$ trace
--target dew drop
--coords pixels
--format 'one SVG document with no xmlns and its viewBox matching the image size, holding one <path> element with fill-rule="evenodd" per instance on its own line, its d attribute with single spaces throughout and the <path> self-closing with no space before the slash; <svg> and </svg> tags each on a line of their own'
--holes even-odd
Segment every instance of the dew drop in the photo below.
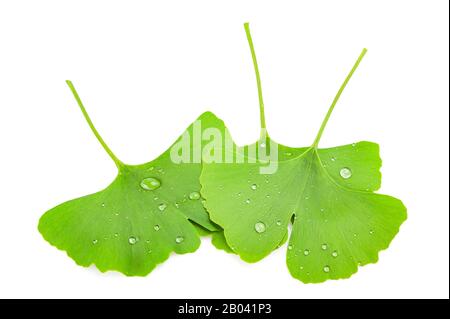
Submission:
<svg viewBox="0 0 450 319">
<path fill-rule="evenodd" d="M 119 235 L 118 233 L 115 233 L 114 236 L 115 237 L 117 238 Z"/>
<path fill-rule="evenodd" d="M 327 250 L 328 249 L 328 245 L 325 243 L 321 245 L 322 250 Z"/>
<path fill-rule="evenodd" d="M 323 270 L 325 273 L 329 273 L 330 271 L 330 267 L 329 266 L 325 266 L 324 265 Z"/>
<path fill-rule="evenodd" d="M 349 168 L 345 167 L 340 170 L 340 176 L 345 179 L 349 179 L 352 175 L 352 171 Z"/>
<path fill-rule="evenodd" d="M 262 142 L 261 144 L 260 142 L 260 147 L 263 148 L 267 147 L 266 146 L 266 143 Z"/>
<path fill-rule="evenodd" d="M 197 200 L 201 198 L 199 197 L 201 197 L 199 192 L 193 191 L 195 192 L 191 192 L 189 195 L 189 199 L 192 200 Z"/>
<path fill-rule="evenodd" d="M 151 177 L 147 178 L 145 178 L 141 181 L 140 185 L 144 190 L 148 190 L 151 191 L 157 189 L 161 186 L 161 182 L 158 179 Z"/>
<path fill-rule="evenodd" d="M 91 242 L 95 245 L 99 242 L 97 241 L 99 240 L 95 239 Z"/>
<path fill-rule="evenodd" d="M 293 246 L 292 245 L 288 245 L 288 250 L 292 250 L 293 248 Z"/>
<path fill-rule="evenodd" d="M 182 236 L 177 236 L 175 240 L 176 243 L 179 244 L 183 242 L 184 241 L 184 237 Z"/>
<path fill-rule="evenodd" d="M 331 157 L 331 161 L 334 162 L 336 161 L 336 158 L 335 157 Z"/>
<path fill-rule="evenodd" d="M 251 187 L 252 190 L 256 190 L 257 189 L 257 185 L 256 184 L 252 184 Z"/>
<path fill-rule="evenodd" d="M 155 170 L 154 169 L 154 167 L 152 166 L 146 169 L 149 171 Z"/>
<path fill-rule="evenodd" d="M 335 258 L 338 257 L 338 252 L 337 251 L 333 251 L 331 255 L 333 255 L 331 256 Z"/>
<path fill-rule="evenodd" d="M 163 203 L 159 204 L 158 208 L 161 212 L 165 210 L 167 208 L 167 204 Z"/>
<path fill-rule="evenodd" d="M 310 251 L 307 249 L 305 249 L 303 253 L 306 257 L 307 256 L 310 254 Z"/>
<path fill-rule="evenodd" d="M 370 235 L 373 235 L 374 233 L 373 229 L 372 231 L 371 229 L 369 232 Z"/>
<path fill-rule="evenodd" d="M 354 147 L 356 146 L 356 143 L 352 143 L 351 146 Z"/>
<path fill-rule="evenodd" d="M 281 220 L 277 220 L 276 223 L 277 226 L 281 226 L 282 224 Z"/>
<path fill-rule="evenodd" d="M 131 245 L 133 245 L 137 243 L 137 238 L 132 236 L 131 235 L 128 239 L 128 243 Z"/>
<path fill-rule="evenodd" d="M 105 203 L 101 203 L 101 207 L 105 207 Z"/>
<path fill-rule="evenodd" d="M 241 191 L 240 193 L 239 191 L 237 194 L 238 197 L 241 197 L 242 195 Z"/>
<path fill-rule="evenodd" d="M 285 152 L 285 155 L 288 156 L 292 156 L 292 152 Z"/>
<path fill-rule="evenodd" d="M 257 222 L 254 226 L 255 230 L 257 233 L 261 233 L 265 232 L 266 228 L 266 225 L 262 222 Z"/>
<path fill-rule="evenodd" d="M 154 229 L 155 231 L 159 231 L 160 230 L 160 226 L 158 225 L 154 225 Z"/>
<path fill-rule="evenodd" d="M 245 202 L 246 204 L 250 204 L 251 200 L 250 199 L 246 199 Z"/>
<path fill-rule="evenodd" d="M 326 210 L 324 208 L 320 208 L 320 212 L 324 213 L 323 212 Z"/>
</svg>

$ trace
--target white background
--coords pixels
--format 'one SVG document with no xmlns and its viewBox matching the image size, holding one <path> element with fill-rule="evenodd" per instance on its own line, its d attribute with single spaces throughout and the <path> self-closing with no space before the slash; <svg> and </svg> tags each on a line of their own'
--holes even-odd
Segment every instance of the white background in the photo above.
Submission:
<svg viewBox="0 0 450 319">
<path fill-rule="evenodd" d="M 448 1 L 341 1 L 169 1 L 61 1 L 2 1 L 0 5 L 0 136 L 1 196 L 0 223 L 0 297 L 54 297 L 193 298 L 197 297 L 294 298 L 390 298 L 449 297 L 449 223 L 448 176 L 449 84 Z M 115 177 L 116 169 L 88 128 L 64 81 L 69 78 L 74 82 L 95 124 L 111 148 L 127 164 L 146 162 L 163 152 L 200 112 L 211 110 L 224 119 L 238 143 L 252 143 L 258 136 L 258 102 L 250 55 L 242 23 L 250 20 L 263 81 L 268 127 L 273 139 L 295 147 L 310 144 L 336 91 L 363 47 L 369 51 L 338 104 L 322 139 L 322 146 L 336 146 L 362 140 L 376 141 L 381 145 L 383 181 L 382 192 L 401 198 L 408 208 L 409 217 L 387 251 L 381 252 L 379 263 L 364 267 L 350 279 L 315 285 L 302 284 L 289 276 L 285 263 L 285 246 L 257 264 L 246 264 L 234 256 L 215 250 L 206 238 L 197 253 L 172 257 L 145 278 L 128 278 L 117 273 L 102 274 L 94 268 L 82 268 L 42 239 L 36 228 L 39 217 L 48 209 L 64 201 L 102 189 Z"/>
</svg>

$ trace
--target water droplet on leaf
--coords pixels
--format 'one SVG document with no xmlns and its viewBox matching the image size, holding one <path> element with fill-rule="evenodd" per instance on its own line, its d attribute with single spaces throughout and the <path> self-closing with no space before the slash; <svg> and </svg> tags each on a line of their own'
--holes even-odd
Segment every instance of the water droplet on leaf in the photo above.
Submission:
<svg viewBox="0 0 450 319">
<path fill-rule="evenodd" d="M 133 236 L 130 236 L 128 239 L 128 243 L 131 245 L 133 245 L 137 243 L 137 238 Z"/>
<path fill-rule="evenodd" d="M 158 208 L 161 212 L 165 210 L 167 208 L 167 204 L 163 203 L 161 203 L 158 207 Z"/>
<path fill-rule="evenodd" d="M 193 200 L 197 200 L 200 199 L 201 195 L 200 197 L 200 193 L 195 191 L 196 192 L 191 192 L 189 195 L 189 199 Z"/>
<path fill-rule="evenodd" d="M 182 236 L 177 236 L 175 240 L 176 243 L 179 244 L 183 242 L 184 241 L 184 237 Z"/>
<path fill-rule="evenodd" d="M 325 273 L 329 273 L 330 271 L 330 267 L 329 266 L 325 266 L 324 265 L 323 270 Z"/>
<path fill-rule="evenodd" d="M 262 222 L 257 222 L 254 226 L 255 230 L 257 233 L 261 233 L 265 232 L 266 228 L 266 225 Z"/>
<path fill-rule="evenodd" d="M 352 171 L 349 168 L 345 167 L 340 170 L 340 176 L 345 179 L 349 179 L 352 175 Z"/>
<path fill-rule="evenodd" d="M 160 187 L 161 186 L 161 182 L 158 179 L 150 177 L 149 178 L 145 178 L 141 181 L 140 186 L 145 190 L 147 190 L 151 191 L 156 189 Z"/>
</svg>

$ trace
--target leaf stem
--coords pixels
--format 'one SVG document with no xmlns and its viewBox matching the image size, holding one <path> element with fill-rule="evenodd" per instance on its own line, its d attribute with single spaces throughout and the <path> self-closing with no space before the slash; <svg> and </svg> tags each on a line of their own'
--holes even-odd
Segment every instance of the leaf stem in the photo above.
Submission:
<svg viewBox="0 0 450 319">
<path fill-rule="evenodd" d="M 261 129 L 265 130 L 266 128 L 263 97 L 262 93 L 262 89 L 259 71 L 258 65 L 253 43 L 250 31 L 249 22 L 245 23 L 244 22 L 244 26 L 247 38 L 251 53 L 255 72 L 257 85 L 259 102 L 260 112 L 260 121 Z"/>
<path fill-rule="evenodd" d="M 322 135 L 324 130 L 337 102 L 349 81 L 356 70 L 367 51 L 367 50 L 368 49 L 364 48 L 347 76 L 341 86 L 332 102 L 332 103 L 323 121 L 318 133 L 312 146 L 315 148 L 317 148 Z"/>
<path fill-rule="evenodd" d="M 82 112 L 84 117 L 92 131 L 104 149 L 110 157 L 114 162 L 119 170 L 125 165 L 116 157 L 116 156 L 111 150 L 100 135 L 95 127 L 88 114 L 76 90 L 74 86 L 70 80 L 67 80 L 66 82 L 74 96 Z"/>
</svg>

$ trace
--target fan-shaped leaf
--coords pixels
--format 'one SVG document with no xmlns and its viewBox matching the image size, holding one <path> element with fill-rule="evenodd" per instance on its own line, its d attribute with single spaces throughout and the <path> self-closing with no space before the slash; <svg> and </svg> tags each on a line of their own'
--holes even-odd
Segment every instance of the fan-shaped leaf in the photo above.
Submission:
<svg viewBox="0 0 450 319">
<path fill-rule="evenodd" d="M 171 158 L 170 149 L 154 160 L 143 165 L 127 165 L 122 163 L 111 151 L 95 129 L 81 102 L 72 84 L 68 82 L 88 123 L 102 145 L 117 165 L 119 172 L 114 181 L 105 189 L 97 193 L 66 202 L 46 212 L 39 221 L 39 231 L 48 242 L 67 253 L 78 264 L 84 266 L 95 264 L 100 271 L 116 270 L 128 275 L 145 276 L 158 264 L 166 260 L 171 252 L 182 254 L 195 251 L 200 244 L 198 228 L 217 232 L 217 226 L 210 221 L 199 194 L 200 190 L 199 177 L 201 170 L 201 163 L 175 163 Z M 213 127 L 220 130 L 224 129 L 223 122 L 211 113 L 204 113 L 198 119 L 203 130 Z M 186 137 L 193 137 L 194 126 L 192 124 L 177 142 Z M 193 156 L 195 143 L 189 143 L 191 157 Z"/>
<path fill-rule="evenodd" d="M 341 87 L 331 106 L 312 146 L 306 149 L 292 149 L 275 143 L 268 137 L 263 137 L 257 146 L 259 152 L 265 152 L 268 147 L 277 147 L 279 151 L 278 170 L 273 175 L 260 174 L 261 163 L 249 160 L 251 145 L 234 151 L 234 158 L 245 158 L 244 163 L 204 163 L 201 179 L 202 194 L 206 200 L 206 206 L 212 220 L 224 228 L 224 237 L 230 247 L 246 261 L 255 262 L 270 254 L 285 238 L 289 223 L 293 224 L 287 252 L 287 264 L 292 275 L 304 282 L 320 282 L 330 279 L 346 278 L 357 271 L 358 266 L 376 262 L 379 250 L 386 249 L 406 217 L 406 209 L 399 200 L 389 196 L 373 193 L 381 186 L 380 161 L 377 144 L 366 142 L 319 150 L 318 144 L 328 120 L 340 95 L 365 54 L 364 50 Z M 265 132 L 264 108 L 258 69 L 249 30 L 246 24 L 246 29 L 254 63 L 259 95 L 262 131 Z"/>
</svg>

